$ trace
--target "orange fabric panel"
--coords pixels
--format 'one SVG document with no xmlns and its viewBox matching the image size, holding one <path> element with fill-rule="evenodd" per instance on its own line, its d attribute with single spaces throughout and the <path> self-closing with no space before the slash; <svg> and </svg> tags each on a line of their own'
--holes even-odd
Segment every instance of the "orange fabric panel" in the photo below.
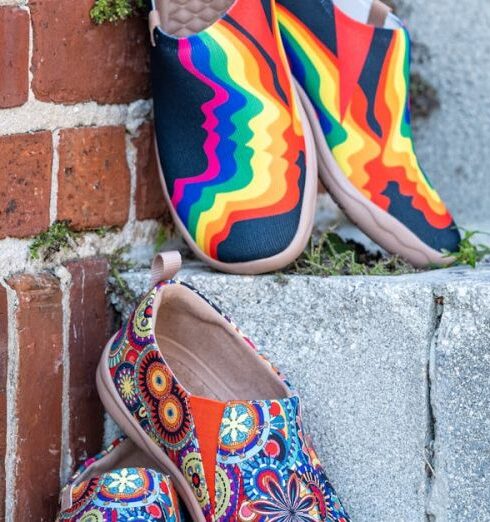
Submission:
<svg viewBox="0 0 490 522">
<path fill-rule="evenodd" d="M 192 414 L 194 421 L 196 436 L 198 440 L 206 483 L 207 488 L 211 505 L 214 513 L 216 502 L 216 490 L 215 486 L 216 474 L 216 463 L 219 439 L 219 433 L 224 411 L 226 407 L 226 403 L 196 396 L 190 396 L 189 401 Z"/>
</svg>

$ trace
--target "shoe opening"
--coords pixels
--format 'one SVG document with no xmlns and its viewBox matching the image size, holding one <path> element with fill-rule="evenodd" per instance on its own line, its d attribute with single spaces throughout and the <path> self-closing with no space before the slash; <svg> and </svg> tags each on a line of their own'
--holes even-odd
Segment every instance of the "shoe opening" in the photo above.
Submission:
<svg viewBox="0 0 490 522">
<path fill-rule="evenodd" d="M 268 363 L 260 358 L 234 326 L 202 298 L 186 286 L 178 284 L 165 287 L 161 293 L 161 303 L 156 307 L 155 336 L 161 352 L 166 362 L 180 383 L 190 394 L 220 401 L 239 400 L 261 400 L 285 398 L 290 394 L 287 387 Z"/>
</svg>

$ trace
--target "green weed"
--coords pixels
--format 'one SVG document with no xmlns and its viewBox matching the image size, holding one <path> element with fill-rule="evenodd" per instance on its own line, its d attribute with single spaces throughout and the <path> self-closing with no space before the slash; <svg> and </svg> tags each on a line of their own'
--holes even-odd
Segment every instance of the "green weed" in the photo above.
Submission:
<svg viewBox="0 0 490 522">
<path fill-rule="evenodd" d="M 446 257 L 451 257 L 455 259 L 453 265 L 467 265 L 475 268 L 478 262 L 482 261 L 486 256 L 490 255 L 490 247 L 484 244 L 474 242 L 473 240 L 476 236 L 481 234 L 485 235 L 489 235 L 488 233 L 477 231 L 473 231 L 462 229 L 460 229 L 463 235 L 457 252 L 451 253 L 446 251 Z"/>
<path fill-rule="evenodd" d="M 96 0 L 96 1 L 90 12 L 91 19 L 97 24 L 101 24 L 107 22 L 114 22 L 126 19 L 142 11 L 145 5 L 145 0 Z"/>
<path fill-rule="evenodd" d="M 136 299 L 136 295 L 134 293 L 129 287 L 126 281 L 122 277 L 122 273 L 134 268 L 135 264 L 131 261 L 125 258 L 124 254 L 128 253 L 129 247 L 122 247 L 115 250 L 108 258 L 110 275 L 112 279 L 110 282 L 113 292 L 123 297 L 132 303 Z"/>
</svg>

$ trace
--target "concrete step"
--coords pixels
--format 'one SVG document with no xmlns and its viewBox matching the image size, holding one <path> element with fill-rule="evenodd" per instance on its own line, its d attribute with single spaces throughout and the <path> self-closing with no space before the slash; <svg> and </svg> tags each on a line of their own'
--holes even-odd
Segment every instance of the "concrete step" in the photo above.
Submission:
<svg viewBox="0 0 490 522">
<path fill-rule="evenodd" d="M 225 310 L 290 379 L 302 394 L 307 425 L 330 477 L 354 521 L 403 522 L 490 520 L 490 267 L 445 270 L 407 276 L 318 278 L 302 276 L 274 276 L 246 277 L 217 274 L 197 265 L 184 270 L 179 277 L 198 288 Z M 123 278 L 137 295 L 145 292 L 149 283 L 148 270 L 124 273 Z M 128 302 L 113 294 L 114 305 L 124 314 L 129 310 Z"/>
</svg>

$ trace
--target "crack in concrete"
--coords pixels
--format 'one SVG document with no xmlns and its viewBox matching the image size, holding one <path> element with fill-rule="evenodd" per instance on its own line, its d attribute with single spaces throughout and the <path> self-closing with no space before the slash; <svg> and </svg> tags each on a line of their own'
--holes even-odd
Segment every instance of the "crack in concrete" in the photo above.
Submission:
<svg viewBox="0 0 490 522">
<path fill-rule="evenodd" d="M 433 399 L 433 393 L 435 362 L 435 350 L 438 342 L 441 323 L 444 313 L 444 297 L 434 290 L 434 319 L 433 334 L 430 341 L 426 369 L 427 389 L 428 426 L 427 439 L 426 444 L 424 449 L 426 466 L 426 500 L 425 513 L 427 522 L 436 522 L 436 518 L 435 514 L 430 512 L 430 508 L 429 504 L 434 482 L 436 478 L 435 461 L 436 424 L 437 422 Z"/>
</svg>

